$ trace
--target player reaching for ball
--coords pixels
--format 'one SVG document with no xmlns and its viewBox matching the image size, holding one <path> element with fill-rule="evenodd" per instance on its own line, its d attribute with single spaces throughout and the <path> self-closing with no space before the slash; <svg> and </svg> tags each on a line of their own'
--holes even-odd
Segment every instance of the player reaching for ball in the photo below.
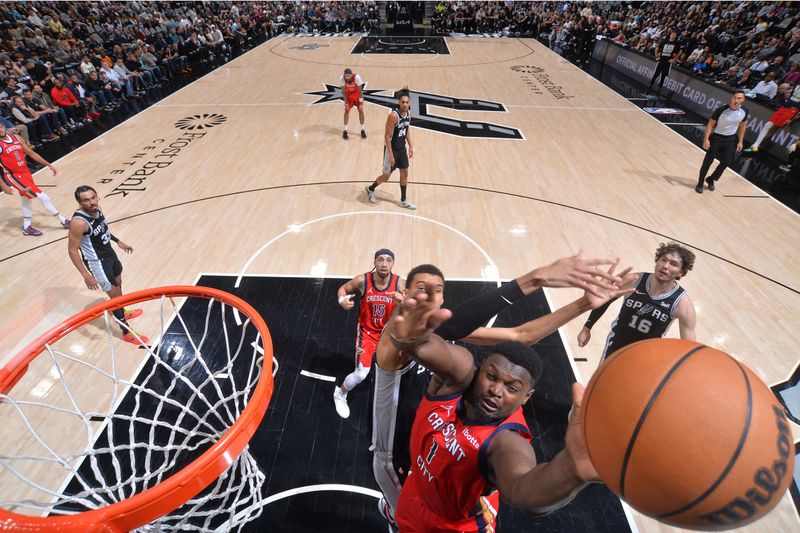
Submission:
<svg viewBox="0 0 800 533">
<path fill-rule="evenodd" d="M 695 254 L 686 248 L 674 242 L 665 244 L 661 243 L 655 253 L 655 264 L 654 273 L 640 273 L 628 276 L 622 288 L 634 288 L 634 291 L 626 296 L 618 316 L 612 324 L 611 330 L 607 338 L 601 361 L 616 351 L 625 346 L 641 340 L 663 337 L 676 317 L 679 321 L 680 337 L 687 340 L 695 340 L 696 313 L 695 308 L 685 289 L 677 282 L 694 267 Z M 579 347 L 585 347 L 591 337 L 591 328 L 607 309 L 613 300 L 591 312 L 578 337 Z"/>
<path fill-rule="evenodd" d="M 525 423 L 521 407 L 531 397 L 542 370 L 542 362 L 534 350 L 520 343 L 509 342 L 495 346 L 478 367 L 467 349 L 446 342 L 432 332 L 452 313 L 441 308 L 440 287 L 429 279 L 422 290 L 401 302 L 398 313 L 384 329 L 395 347 L 434 373 L 417 411 L 411 434 L 411 470 L 401 491 L 396 517 L 399 530 L 405 532 L 440 531 L 492 531 L 500 497 L 512 505 L 534 514 L 543 514 L 566 505 L 588 481 L 597 480 L 597 474 L 588 457 L 580 428 L 580 416 L 583 387 L 573 384 L 573 407 L 566 434 L 566 447 L 547 463 L 538 464 L 530 442 L 531 435 Z"/>
</svg>

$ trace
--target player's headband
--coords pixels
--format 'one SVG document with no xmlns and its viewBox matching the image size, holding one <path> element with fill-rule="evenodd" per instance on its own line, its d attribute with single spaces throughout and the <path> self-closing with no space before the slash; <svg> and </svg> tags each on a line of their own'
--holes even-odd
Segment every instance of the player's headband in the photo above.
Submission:
<svg viewBox="0 0 800 533">
<path fill-rule="evenodd" d="M 384 255 L 390 256 L 394 261 L 395 257 L 394 254 L 391 250 L 383 248 L 375 252 L 375 255 L 374 257 L 376 260 L 379 256 Z"/>
</svg>

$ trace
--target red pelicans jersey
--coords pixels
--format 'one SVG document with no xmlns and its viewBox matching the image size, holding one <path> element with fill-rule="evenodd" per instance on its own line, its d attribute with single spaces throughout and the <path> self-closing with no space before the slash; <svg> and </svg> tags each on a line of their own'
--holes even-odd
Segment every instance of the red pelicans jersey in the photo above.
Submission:
<svg viewBox="0 0 800 533">
<path fill-rule="evenodd" d="M 348 82 L 342 77 L 344 83 L 343 85 L 345 94 L 344 96 L 349 100 L 356 99 L 357 101 L 359 94 L 359 83 L 360 79 L 356 73 L 353 73 L 350 82 Z"/>
<path fill-rule="evenodd" d="M 396 304 L 394 299 L 392 293 L 397 291 L 399 276 L 391 273 L 387 287 L 384 291 L 376 288 L 373 281 L 373 273 L 365 273 L 365 292 L 361 300 L 360 306 L 358 324 L 367 332 L 375 334 L 379 337 L 386 323 L 391 316 Z"/>
<path fill-rule="evenodd" d="M 14 134 L 8 133 L 9 142 L 7 139 L 0 140 L 0 162 L 7 172 L 14 174 L 27 173 L 29 172 L 26 161 L 26 156 L 21 143 Z"/>
<path fill-rule="evenodd" d="M 499 493 L 487 479 L 486 451 L 495 435 L 504 430 L 516 431 L 530 442 L 531 435 L 520 408 L 494 425 L 472 424 L 464 420 L 462 393 L 450 396 L 431 398 L 426 394 L 418 407 L 411 435 L 411 472 L 402 488 L 397 513 L 397 520 L 401 531 L 418 532 L 460 531 L 495 532 L 495 520 L 499 505 Z"/>
</svg>

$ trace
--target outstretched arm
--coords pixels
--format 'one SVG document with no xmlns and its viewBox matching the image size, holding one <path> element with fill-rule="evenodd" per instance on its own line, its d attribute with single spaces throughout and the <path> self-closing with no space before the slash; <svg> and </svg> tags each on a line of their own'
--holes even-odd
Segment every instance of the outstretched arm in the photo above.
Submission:
<svg viewBox="0 0 800 533">
<path fill-rule="evenodd" d="M 543 267 L 538 268 L 496 289 L 484 292 L 464 302 L 453 310 L 453 317 L 437 329 L 436 333 L 447 340 L 455 340 L 467 337 L 507 306 L 543 287 L 574 287 L 584 289 L 587 293 L 596 297 L 605 297 L 609 291 L 616 290 L 616 284 L 621 282 L 622 278 L 613 274 L 617 260 L 603 259 L 585 259 L 580 252 L 574 256 L 563 258 Z M 608 271 L 600 270 L 601 265 L 612 265 Z"/>
<path fill-rule="evenodd" d="M 480 328 L 464 339 L 468 342 L 479 344 L 494 344 L 507 341 L 514 341 L 529 345 L 534 344 L 585 312 L 605 305 L 613 299 L 630 292 L 632 288 L 625 289 L 604 290 L 601 296 L 596 296 L 587 290 L 582 297 L 569 304 L 541 317 L 512 328 Z M 613 275 L 617 263 L 613 263 L 605 274 Z M 619 275 L 620 279 L 624 280 L 632 268 L 628 268 Z"/>
<path fill-rule="evenodd" d="M 619 297 L 629 293 L 634 289 L 642 273 L 632 273 L 626 270 L 624 274 L 620 292 L 610 299 L 601 305 L 597 307 L 591 312 L 578 336 L 578 344 L 580 348 L 586 346 L 591 338 L 591 328 L 603 315 L 612 303 Z"/>
<path fill-rule="evenodd" d="M 576 383 L 572 385 L 573 401 L 573 408 L 570 414 L 565 438 L 567 446 L 548 463 L 537 464 L 534 452 L 530 445 L 516 433 L 509 431 L 502 431 L 497 435 L 488 448 L 487 457 L 489 479 L 496 484 L 503 499 L 511 505 L 531 514 L 539 515 L 548 513 L 569 503 L 588 481 L 596 480 L 598 475 L 589 458 L 580 425 L 583 390 L 583 386 Z"/>
<path fill-rule="evenodd" d="M 470 382 L 475 369 L 473 357 L 466 349 L 448 343 L 433 333 L 434 329 L 451 315 L 449 310 L 441 309 L 435 298 L 436 286 L 431 283 L 426 283 L 424 289 L 407 298 L 401 302 L 396 313 L 385 327 L 382 338 L 387 337 L 395 349 L 425 366 L 438 377 L 439 390 L 430 392 L 441 394 L 463 390 Z"/>
</svg>

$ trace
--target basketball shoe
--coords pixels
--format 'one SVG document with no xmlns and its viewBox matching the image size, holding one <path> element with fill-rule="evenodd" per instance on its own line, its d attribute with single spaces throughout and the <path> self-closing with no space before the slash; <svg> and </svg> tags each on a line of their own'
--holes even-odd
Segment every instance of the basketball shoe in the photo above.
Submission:
<svg viewBox="0 0 800 533">
<path fill-rule="evenodd" d="M 378 502 L 378 508 L 381 514 L 387 521 L 392 527 L 393 532 L 397 526 L 393 511 L 384 497 L 381 497 Z"/>
<path fill-rule="evenodd" d="M 137 318 L 143 314 L 143 310 L 139 309 L 134 309 L 128 310 L 127 307 L 124 311 L 124 316 L 126 320 Z"/>
<path fill-rule="evenodd" d="M 370 189 L 369 187 L 365 187 L 365 191 L 367 195 L 367 200 L 371 203 L 375 203 L 377 202 L 377 198 L 375 192 L 371 190 Z"/>
<path fill-rule="evenodd" d="M 409 210 L 414 210 L 416 209 L 416 205 L 409 200 L 407 199 L 402 201 L 399 205 L 404 208 L 411 209 Z"/>
<path fill-rule="evenodd" d="M 149 338 L 143 335 L 135 335 L 131 332 L 129 332 L 124 334 L 122 338 L 126 342 L 133 344 L 137 346 L 146 346 L 149 341 Z"/>
<path fill-rule="evenodd" d="M 336 411 L 338 415 L 342 418 L 347 419 L 350 415 L 350 411 L 349 407 L 347 403 L 347 393 L 343 392 L 340 387 L 336 386 L 334 390 L 333 397 Z"/>
<path fill-rule="evenodd" d="M 28 226 L 27 228 L 23 226 L 22 229 L 22 234 L 25 236 L 40 236 L 44 233 L 42 231 L 38 230 L 32 226 Z"/>
</svg>

